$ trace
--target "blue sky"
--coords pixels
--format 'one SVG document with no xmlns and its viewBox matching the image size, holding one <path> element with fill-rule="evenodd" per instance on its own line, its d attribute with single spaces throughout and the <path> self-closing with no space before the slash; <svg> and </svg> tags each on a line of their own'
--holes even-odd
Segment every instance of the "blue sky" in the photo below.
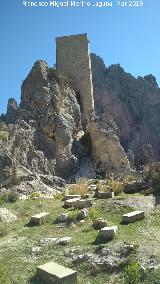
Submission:
<svg viewBox="0 0 160 284">
<path fill-rule="evenodd" d="M 136 8 L 121 8 L 116 6 L 116 0 L 112 0 L 113 7 L 107 8 L 74 8 L 68 7 L 64 8 L 42 7 L 25 7 L 22 0 L 2 0 L 0 4 L 0 32 L 1 36 L 0 53 L 0 60 L 1 64 L 0 73 L 1 86 L 0 103 L 0 113 L 5 112 L 8 98 L 13 97 L 20 101 L 21 89 L 21 84 L 27 75 L 36 60 L 42 59 L 48 62 L 49 66 L 53 66 L 55 62 L 55 44 L 54 37 L 87 32 L 91 42 L 90 47 L 91 51 L 101 56 L 104 60 L 107 66 L 113 63 L 120 63 L 125 70 L 135 76 L 143 76 L 151 73 L 156 76 L 157 80 L 160 86 L 160 0 L 144 0 L 144 7 Z"/>
</svg>

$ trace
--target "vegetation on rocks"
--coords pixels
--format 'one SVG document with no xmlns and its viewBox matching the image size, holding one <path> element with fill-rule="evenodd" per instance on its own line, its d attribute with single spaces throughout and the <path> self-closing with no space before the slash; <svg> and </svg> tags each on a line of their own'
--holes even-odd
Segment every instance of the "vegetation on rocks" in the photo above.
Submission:
<svg viewBox="0 0 160 284">
<path fill-rule="evenodd" d="M 0 204 L 7 203 L 13 203 L 17 201 L 19 197 L 17 193 L 13 192 L 3 192 L 5 193 L 0 193 Z"/>
<path fill-rule="evenodd" d="M 6 131 L 0 130 L 0 141 L 4 141 L 4 142 L 8 141 L 8 137 L 9 133 Z"/>
</svg>

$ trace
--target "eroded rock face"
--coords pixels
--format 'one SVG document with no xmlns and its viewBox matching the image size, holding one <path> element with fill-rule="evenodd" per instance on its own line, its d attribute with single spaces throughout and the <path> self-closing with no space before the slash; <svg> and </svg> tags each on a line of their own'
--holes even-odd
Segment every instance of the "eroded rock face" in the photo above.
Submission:
<svg viewBox="0 0 160 284">
<path fill-rule="evenodd" d="M 10 180 L 11 176 L 12 176 L 13 166 L 12 160 L 5 152 L 4 154 L 0 154 L 0 187 L 2 187 L 6 185 L 8 180 Z"/>
<path fill-rule="evenodd" d="M 74 137 L 81 128 L 81 118 L 79 106 L 76 99 L 74 91 L 69 86 L 67 82 L 55 69 L 49 68 L 46 63 L 42 61 L 37 61 L 34 65 L 30 73 L 24 82 L 23 81 L 22 90 L 21 103 L 19 109 L 19 116 L 27 121 L 32 120 L 36 121 L 36 127 L 35 142 L 40 151 L 41 149 L 47 158 L 56 160 L 55 169 L 57 175 L 65 176 L 70 173 L 77 165 L 77 158 L 72 153 L 72 149 Z"/>
<path fill-rule="evenodd" d="M 160 187 L 160 162 L 156 162 L 152 163 L 147 169 L 145 169 L 146 180 L 151 183 L 154 190 L 159 191 Z"/>
<path fill-rule="evenodd" d="M 130 165 L 124 150 L 123 149 L 119 142 L 115 129 L 110 127 L 109 124 L 98 118 L 94 118 L 89 124 L 88 131 L 91 138 L 92 144 L 92 156 L 93 158 L 96 162 L 97 173 L 99 172 L 100 174 L 108 172 L 115 171 L 122 171 L 130 170 Z"/>
<path fill-rule="evenodd" d="M 37 61 L 29 74 L 22 84 L 22 89 L 21 102 L 18 108 L 14 99 L 10 99 L 8 103 L 7 112 L 6 116 L 1 116 L 1 120 L 5 121 L 1 125 L 1 130 L 6 133 L 2 133 L 4 138 L 0 140 L 1 149 L 3 149 L 3 154 L 7 156 L 15 166 L 20 177 L 27 176 L 32 174 L 37 176 L 41 175 L 40 180 L 45 184 L 51 187 L 57 182 L 52 177 L 57 175 L 64 178 L 70 176 L 75 170 L 76 172 L 79 163 L 78 158 L 74 155 L 72 150 L 75 139 L 81 128 L 81 117 L 79 105 L 78 105 L 74 91 L 70 88 L 66 80 L 53 68 L 49 68 L 45 62 L 41 61 Z"/>
<path fill-rule="evenodd" d="M 139 166 L 149 162 L 151 162 L 155 159 L 159 160 L 160 156 L 159 148 L 160 140 L 160 111 L 159 113 L 160 105 L 160 90 L 154 76 L 150 75 L 143 77 L 138 77 L 137 79 L 130 74 L 125 72 L 119 64 L 109 66 L 111 67 L 106 68 L 102 59 L 94 54 L 91 55 L 92 63 L 92 67 L 94 90 L 94 94 L 96 110 L 97 113 L 101 113 L 107 110 L 111 115 L 119 130 L 119 136 L 121 144 L 127 153 L 132 153 L 132 163 L 134 157 L 134 165 Z"/>
</svg>

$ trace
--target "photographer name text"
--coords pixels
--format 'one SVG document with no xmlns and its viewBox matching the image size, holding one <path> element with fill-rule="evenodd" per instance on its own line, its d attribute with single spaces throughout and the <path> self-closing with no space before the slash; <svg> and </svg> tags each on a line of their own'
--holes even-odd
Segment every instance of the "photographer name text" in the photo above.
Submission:
<svg viewBox="0 0 160 284">
<path fill-rule="evenodd" d="M 73 7 L 96 7 L 100 8 L 105 7 L 111 8 L 110 7 L 131 8 L 139 8 L 144 6 L 144 1 L 140 0 L 136 1 L 114 1 L 116 2 L 108 1 L 79 1 L 73 0 L 59 1 L 56 0 L 52 1 L 22 1 L 23 6 L 26 7 L 50 7 L 54 8 Z"/>
</svg>

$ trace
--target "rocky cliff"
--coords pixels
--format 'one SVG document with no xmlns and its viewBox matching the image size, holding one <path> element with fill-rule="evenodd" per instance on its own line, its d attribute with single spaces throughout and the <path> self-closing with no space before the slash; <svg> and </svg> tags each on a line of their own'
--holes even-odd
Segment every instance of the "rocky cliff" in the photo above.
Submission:
<svg viewBox="0 0 160 284">
<path fill-rule="evenodd" d="M 119 64 L 106 67 L 102 59 L 94 54 L 91 55 L 92 63 L 92 68 L 94 88 L 94 94 L 96 109 L 96 113 L 100 114 L 107 111 L 111 115 L 119 130 L 119 136 L 121 144 L 127 153 L 131 163 L 139 167 L 139 166 L 152 161 L 152 160 L 160 160 L 160 153 L 159 149 L 160 141 L 160 90 L 157 84 L 155 77 L 151 75 L 148 75 L 144 77 L 138 77 L 137 79 L 130 74 L 125 72 L 123 68 Z"/>
<path fill-rule="evenodd" d="M 75 172 L 79 164 L 79 160 L 75 155 L 74 145 L 81 130 L 81 118 L 80 109 L 74 92 L 69 86 L 67 82 L 55 69 L 49 68 L 45 62 L 41 61 L 37 61 L 29 74 L 22 84 L 22 89 L 21 102 L 18 108 L 14 99 L 10 99 L 8 103 L 7 114 L 1 116 L 0 133 L 1 131 L 0 148 L 0 162 L 3 169 L 3 174 L 1 174 L 1 187 L 6 186 L 5 179 L 10 181 L 13 174 L 13 168 L 16 169 L 17 178 L 21 180 L 25 177 L 32 175 L 31 181 L 40 176 L 40 182 L 44 182 L 53 185 L 53 176 L 58 176 L 64 178 L 69 176 Z M 47 176 L 47 179 L 43 176 Z"/>
</svg>

